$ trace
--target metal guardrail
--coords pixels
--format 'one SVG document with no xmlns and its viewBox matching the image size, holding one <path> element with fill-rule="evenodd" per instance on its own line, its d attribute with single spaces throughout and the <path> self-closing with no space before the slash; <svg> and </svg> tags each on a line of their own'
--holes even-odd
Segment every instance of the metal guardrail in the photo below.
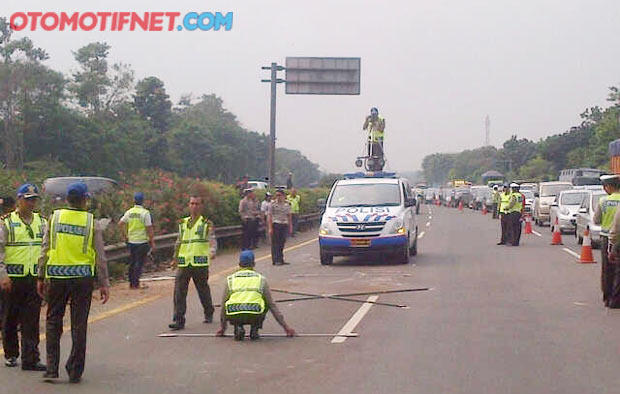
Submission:
<svg viewBox="0 0 620 394">
<path fill-rule="evenodd" d="M 105 248 L 106 256 L 108 261 L 114 261 L 129 257 L 129 252 L 126 243 L 118 243 L 116 244 L 106 245 Z M 230 238 L 239 237 L 242 235 L 242 226 L 240 225 L 235 226 L 215 227 L 215 233 L 216 239 L 219 240 Z M 177 239 L 178 233 L 172 233 L 155 236 L 154 238 L 155 244 L 155 250 L 161 250 L 173 248 Z M 308 225 L 321 219 L 321 213 L 314 213 L 299 216 L 298 225 Z"/>
</svg>

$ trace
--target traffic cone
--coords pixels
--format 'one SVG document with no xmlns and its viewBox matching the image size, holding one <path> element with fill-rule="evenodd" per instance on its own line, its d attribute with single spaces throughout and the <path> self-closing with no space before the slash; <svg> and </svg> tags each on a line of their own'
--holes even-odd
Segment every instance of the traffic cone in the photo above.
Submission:
<svg viewBox="0 0 620 394">
<path fill-rule="evenodd" d="M 556 220 L 554 226 L 553 235 L 551 243 L 551 245 L 563 245 L 562 241 L 561 232 L 560 232 L 558 219 L 556 216 Z"/>
<path fill-rule="evenodd" d="M 458 210 L 462 212 L 463 210 L 463 205 L 462 201 L 459 201 Z"/>
<path fill-rule="evenodd" d="M 483 204 L 482 207 L 482 215 L 486 215 L 487 213 L 487 211 L 486 204 Z"/>
<path fill-rule="evenodd" d="M 589 229 L 586 228 L 585 233 L 584 231 L 583 241 L 579 263 L 585 263 L 583 264 L 592 263 L 596 263 L 593 258 L 592 248 L 591 243 L 591 239 Z"/>
<path fill-rule="evenodd" d="M 532 226 L 531 223 L 531 217 L 528 215 L 526 215 L 525 218 L 525 228 L 524 233 L 527 234 L 532 234 L 533 232 Z"/>
</svg>

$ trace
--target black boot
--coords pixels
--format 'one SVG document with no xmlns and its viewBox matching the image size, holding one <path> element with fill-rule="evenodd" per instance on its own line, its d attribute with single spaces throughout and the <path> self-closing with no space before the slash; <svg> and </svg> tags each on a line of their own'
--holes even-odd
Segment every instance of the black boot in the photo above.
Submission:
<svg viewBox="0 0 620 394">
<path fill-rule="evenodd" d="M 175 331 L 184 329 L 185 322 L 181 320 L 177 320 L 173 323 L 169 324 L 169 326 L 168 326 L 171 330 Z"/>
<path fill-rule="evenodd" d="M 259 332 L 259 328 L 257 325 L 253 325 L 251 326 L 250 335 L 250 339 L 253 340 L 258 340 L 260 337 Z"/>
<path fill-rule="evenodd" d="M 243 341 L 245 336 L 245 331 L 243 327 L 243 325 L 235 325 L 234 328 L 234 339 L 237 341 Z"/>
</svg>

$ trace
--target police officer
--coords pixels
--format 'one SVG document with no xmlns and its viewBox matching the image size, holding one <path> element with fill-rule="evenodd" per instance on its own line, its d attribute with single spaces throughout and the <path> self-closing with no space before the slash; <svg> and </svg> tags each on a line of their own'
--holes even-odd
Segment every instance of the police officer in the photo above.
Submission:
<svg viewBox="0 0 620 394">
<path fill-rule="evenodd" d="M 40 296 L 46 299 L 48 304 L 46 326 L 47 371 L 44 376 L 47 382 L 58 378 L 58 373 L 60 354 L 60 341 L 63 329 L 63 319 L 67 303 L 71 304 L 71 328 L 72 348 L 64 369 L 68 372 L 70 383 L 79 383 L 85 367 L 87 324 L 90 310 L 95 274 L 99 280 L 101 301 L 105 304 L 109 298 L 109 280 L 102 233 L 102 229 L 97 226 L 92 213 L 87 212 L 88 189 L 85 183 L 78 182 L 68 186 L 66 199 L 69 208 L 55 210 L 49 220 L 49 227 L 44 234 L 39 262 L 37 289 Z"/>
<path fill-rule="evenodd" d="M 215 235 L 215 229 L 212 223 L 201 214 L 203 210 L 203 201 L 201 196 L 190 196 L 189 205 L 190 216 L 181 219 L 179 226 L 179 234 L 176 242 L 174 256 L 177 261 L 178 269 L 175 279 L 174 300 L 174 322 L 168 325 L 171 330 L 180 330 L 185 328 L 186 300 L 190 278 L 193 281 L 203 308 L 205 323 L 212 323 L 214 310 L 208 281 L 209 267 L 211 260 L 215 258 L 217 246 Z"/>
<path fill-rule="evenodd" d="M 16 367 L 20 349 L 18 339 L 18 325 L 21 325 L 21 346 L 22 370 L 39 371 L 46 371 L 46 366 L 40 363 L 39 344 L 39 326 L 41 303 L 41 299 L 37 293 L 37 266 L 40 253 L 43 234 L 46 228 L 46 221 L 34 210 L 39 197 L 38 190 L 35 185 L 27 183 L 21 186 L 17 192 L 17 209 L 4 217 L 0 225 L 0 260 L 5 263 L 7 275 L 11 278 L 10 291 L 3 292 L 3 323 L 2 335 L 6 367 Z"/>
<path fill-rule="evenodd" d="M 292 217 L 290 205 L 285 199 L 285 195 L 283 189 L 277 189 L 275 196 L 275 200 L 271 202 L 268 212 L 268 229 L 271 240 L 271 249 L 272 263 L 275 265 L 289 264 L 284 262 L 283 251 L 287 233 L 292 234 L 293 229 L 292 224 Z"/>
<path fill-rule="evenodd" d="M 511 231 L 511 235 L 510 242 L 513 246 L 519 246 L 520 239 L 521 235 L 521 217 L 523 209 L 524 202 L 523 195 L 519 191 L 520 188 L 518 184 L 514 183 L 510 184 L 511 190 L 510 202 L 508 206 L 508 213 L 509 223 Z"/>
<path fill-rule="evenodd" d="M 144 195 L 141 191 L 134 194 L 134 206 L 125 212 L 125 213 L 118 223 L 122 225 L 127 224 L 127 243 L 130 254 L 128 276 L 130 289 L 140 289 L 140 278 L 145 258 L 150 250 L 154 250 L 155 246 L 154 241 L 154 234 L 151 216 L 149 211 L 143 207 Z"/>
<path fill-rule="evenodd" d="M 493 187 L 492 196 L 492 205 L 493 219 L 497 219 L 498 217 L 498 211 L 501 198 L 498 185 L 494 185 Z"/>
<path fill-rule="evenodd" d="M 301 196 L 297 192 L 295 188 L 290 189 L 290 193 L 287 197 L 287 201 L 290 205 L 292 224 L 292 231 L 291 236 L 295 238 L 295 235 L 298 230 L 298 223 L 300 212 L 300 206 Z"/>
<path fill-rule="evenodd" d="M 500 195 L 500 202 L 498 212 L 500 220 L 501 230 L 501 235 L 500 240 L 496 245 L 505 245 L 511 238 L 509 222 L 508 213 L 508 207 L 510 203 L 511 195 L 510 189 L 508 184 L 504 184 L 503 191 Z"/>
<path fill-rule="evenodd" d="M 250 325 L 250 339 L 254 340 L 259 339 L 259 332 L 268 311 L 270 310 L 278 323 L 282 326 L 289 338 L 295 335 L 295 331 L 287 325 L 282 314 L 273 300 L 266 278 L 254 270 L 255 262 L 253 251 L 247 250 L 240 253 L 239 263 L 240 269 L 228 277 L 222 298 L 222 306 L 220 319 L 221 327 L 215 336 L 223 336 L 227 327 L 227 322 L 231 322 L 234 326 L 234 338 L 239 341 L 243 340 L 245 335 L 244 325 Z"/>
<path fill-rule="evenodd" d="M 612 270 L 616 267 L 609 265 L 608 252 L 609 233 L 617 208 L 620 203 L 620 176 L 616 175 L 604 175 L 600 177 L 602 185 L 608 196 L 600 199 L 599 203 L 596 208 L 594 218 L 594 223 L 601 226 L 600 234 L 601 238 L 601 288 L 603 295 L 604 306 L 608 306 L 610 296 L 612 289 L 614 276 Z"/>
<path fill-rule="evenodd" d="M 238 211 L 241 218 L 242 228 L 242 242 L 241 249 L 243 250 L 256 248 L 258 245 L 258 240 L 257 236 L 260 214 L 260 208 L 253 189 L 248 188 L 244 192 L 244 197 L 239 201 Z"/>
</svg>

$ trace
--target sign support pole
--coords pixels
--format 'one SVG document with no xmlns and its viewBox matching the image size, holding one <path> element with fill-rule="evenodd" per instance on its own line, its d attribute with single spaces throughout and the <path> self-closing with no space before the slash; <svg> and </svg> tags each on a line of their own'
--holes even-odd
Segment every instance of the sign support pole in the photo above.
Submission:
<svg viewBox="0 0 620 394">
<path fill-rule="evenodd" d="M 277 84 L 285 82 L 285 81 L 277 78 L 277 72 L 286 69 L 282 66 L 280 66 L 276 63 L 272 61 L 271 66 L 264 66 L 262 69 L 271 71 L 270 80 L 260 80 L 263 82 L 270 82 L 271 93 L 270 96 L 270 125 L 269 148 L 268 160 L 269 174 L 269 187 L 271 188 L 275 186 L 275 152 L 276 130 L 276 106 Z"/>
</svg>

